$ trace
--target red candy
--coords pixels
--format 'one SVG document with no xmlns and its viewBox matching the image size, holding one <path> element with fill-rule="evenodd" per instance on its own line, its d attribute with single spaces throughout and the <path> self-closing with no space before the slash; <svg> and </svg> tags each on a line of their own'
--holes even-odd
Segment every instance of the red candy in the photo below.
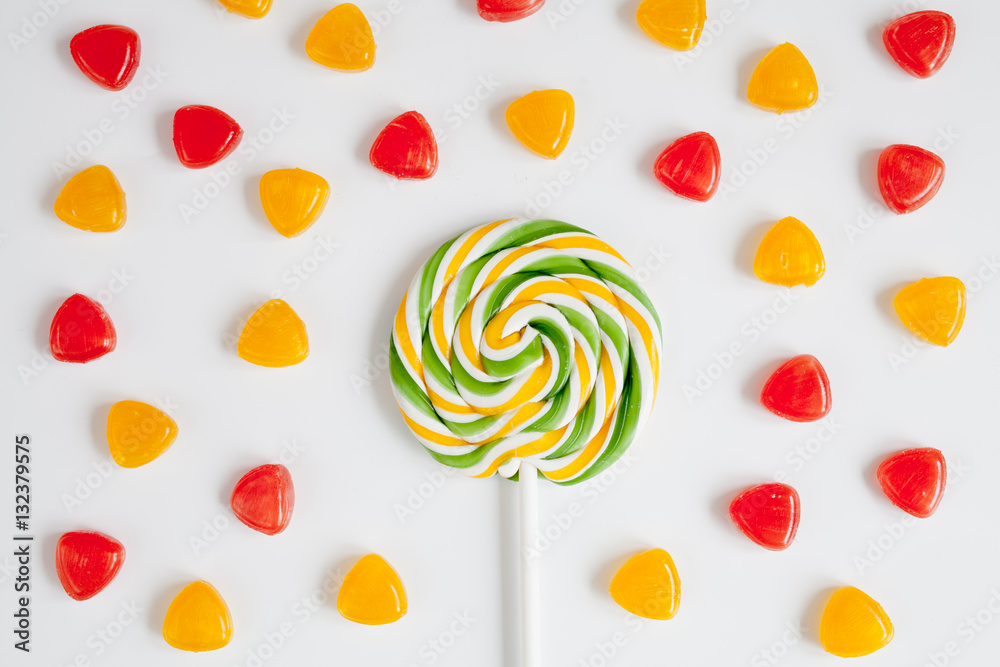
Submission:
<svg viewBox="0 0 1000 667">
<path fill-rule="evenodd" d="M 739 494 L 732 502 L 729 509 L 730 517 L 745 535 L 757 544 L 771 550 L 784 550 L 791 544 L 796 534 L 800 517 L 800 499 L 795 489 L 787 485 L 778 483 L 768 483 L 752 487 Z"/>
<path fill-rule="evenodd" d="M 117 576 L 125 557 L 125 547 L 116 539 L 98 532 L 79 531 L 65 533 L 59 539 L 56 548 L 56 571 L 59 579 L 67 594 L 75 600 L 85 600 L 91 598 L 105 588 Z"/>
<path fill-rule="evenodd" d="M 677 139 L 662 152 L 656 161 L 654 171 L 656 178 L 666 187 L 677 195 L 692 200 L 702 202 L 707 201 L 714 195 L 719 184 L 721 172 L 721 159 L 718 146 L 714 138 L 706 132 L 697 132 Z"/>
<path fill-rule="evenodd" d="M 289 471 L 285 466 L 278 464 L 266 464 L 251 470 L 240 479 L 231 495 L 231 506 L 237 518 L 251 528 L 268 535 L 272 535 L 283 532 L 289 523 L 294 505 L 294 489 Z"/>
<path fill-rule="evenodd" d="M 877 478 L 885 495 L 899 508 L 919 518 L 925 518 L 934 513 L 943 495 L 947 476 L 946 462 L 941 452 L 933 448 L 919 448 L 899 452 L 884 460 L 877 469 Z"/>
<path fill-rule="evenodd" d="M 210 106 L 192 105 L 179 108 L 173 118 L 173 142 L 180 162 L 189 168 L 204 168 L 215 164 L 233 152 L 243 137 L 243 131 L 235 120 L 220 110 Z"/>
<path fill-rule="evenodd" d="M 433 131 L 423 116 L 414 110 L 399 116 L 389 123 L 380 133 L 373 144 L 369 155 L 371 164 L 378 169 L 399 179 L 427 179 L 435 174 L 438 163 L 438 150 Z"/>
<path fill-rule="evenodd" d="M 138 34 L 128 27 L 117 25 L 98 25 L 76 34 L 70 42 L 70 50 L 73 58 L 80 70 L 90 79 L 104 88 L 116 91 L 121 90 L 127 86 L 133 78 L 138 67 L 140 52 L 140 43 Z"/>
<path fill-rule="evenodd" d="M 508 22 L 519 20 L 536 13 L 544 4 L 545 0 L 478 0 L 477 5 L 480 16 L 487 21 Z"/>
<path fill-rule="evenodd" d="M 890 145 L 882 151 L 878 160 L 877 177 L 879 190 L 886 205 L 889 209 L 898 214 L 910 213 L 922 207 L 936 195 L 943 181 L 945 168 L 943 160 L 935 154 L 921 148 L 909 145 Z"/>
<path fill-rule="evenodd" d="M 765 407 L 775 414 L 791 421 L 808 422 L 820 419 L 829 413 L 832 403 L 829 379 L 823 367 L 817 359 L 810 355 L 800 355 L 789 360 L 774 372 L 763 387 L 760 400 Z"/>
<path fill-rule="evenodd" d="M 85 363 L 98 358 L 114 350 L 117 342 L 116 331 L 108 315 L 101 305 L 81 294 L 74 294 L 61 305 L 51 323 L 49 339 L 52 356 L 59 361 Z"/>
<path fill-rule="evenodd" d="M 926 78 L 936 73 L 943 65 L 951 53 L 955 37 L 955 24 L 951 15 L 938 11 L 922 11 L 906 15 L 890 23 L 883 31 L 883 42 L 889 54 L 903 70 L 915 77 Z"/>
</svg>

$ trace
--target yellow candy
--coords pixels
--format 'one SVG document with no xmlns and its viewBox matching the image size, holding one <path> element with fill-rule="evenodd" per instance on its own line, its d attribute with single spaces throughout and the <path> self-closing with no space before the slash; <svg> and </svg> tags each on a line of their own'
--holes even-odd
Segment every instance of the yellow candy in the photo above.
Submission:
<svg viewBox="0 0 1000 667">
<path fill-rule="evenodd" d="M 610 590 L 613 599 L 626 610 L 641 617 L 659 620 L 667 620 L 676 615 L 680 602 L 680 579 L 671 556 L 663 549 L 653 549 L 634 556 L 621 567 L 612 580 Z"/>
<path fill-rule="evenodd" d="M 126 206 L 124 193 L 114 174 L 105 166 L 97 165 L 88 168 L 74 175 L 64 186 L 55 201 L 54 210 L 57 217 L 68 224 L 84 231 L 101 232 L 111 232 L 120 229 L 126 221 Z"/>
<path fill-rule="evenodd" d="M 361 558 L 346 575 L 338 595 L 337 604 L 338 611 L 347 619 L 361 624 L 372 625 L 380 625 L 395 622 L 405 615 L 407 610 L 407 599 L 402 583 L 398 575 L 383 558 L 375 554 L 370 554 Z"/>
<path fill-rule="evenodd" d="M 304 323 L 285 301 L 278 299 L 274 299 L 265 303 L 252 315 L 243 329 L 238 341 L 237 350 L 240 357 L 257 365 L 271 367 L 281 367 L 293 365 L 302 362 L 308 355 L 308 339 Z"/>
<path fill-rule="evenodd" d="M 762 280 L 769 283 L 787 286 L 804 285 L 811 286 L 825 273 L 825 261 L 821 246 L 812 231 L 795 217 L 785 217 L 768 230 L 758 247 L 753 266 L 754 273 Z"/>
<path fill-rule="evenodd" d="M 316 23 L 306 39 L 305 48 L 307 55 L 316 62 L 331 68 L 344 71 L 362 71 L 371 68 L 374 62 L 376 46 L 370 25 L 360 9 L 352 3 L 344 3 L 333 8 Z"/>
<path fill-rule="evenodd" d="M 271 0 L 219 0 L 222 5 L 230 12 L 238 14 L 251 19 L 259 19 L 265 16 L 269 11 L 271 7 Z"/>
<path fill-rule="evenodd" d="M 707 17 L 705 0 L 642 0 L 637 10 L 636 19 L 641 29 L 654 40 L 665 46 L 678 50 L 687 50 L 692 48 L 698 43 Z"/>
<path fill-rule="evenodd" d="M 195 652 L 216 650 L 225 646 L 230 642 L 233 633 L 232 620 L 227 605 L 213 586 L 206 581 L 197 581 L 186 586 L 172 601 L 166 613 L 162 628 L 162 634 L 167 643 L 177 649 Z"/>
<path fill-rule="evenodd" d="M 962 281 L 954 277 L 924 278 L 907 286 L 898 292 L 894 300 L 895 310 L 905 326 L 919 337 L 935 345 L 947 346 L 955 340 L 963 324 L 966 310 L 966 289 Z"/>
<path fill-rule="evenodd" d="M 820 625 L 820 640 L 823 647 L 827 652 L 840 657 L 857 657 L 870 654 L 884 647 L 891 641 L 894 631 L 891 621 L 879 603 L 863 592 L 853 587 L 844 587 L 837 590 L 828 602 L 823 612 Z"/>
<path fill-rule="evenodd" d="M 811 65 L 799 49 L 790 43 L 784 43 L 774 48 L 762 59 L 753 72 L 748 85 L 747 95 L 750 102 L 761 108 L 779 113 L 807 108 L 812 106 L 818 98 L 818 85 Z"/>
<path fill-rule="evenodd" d="M 564 90 L 552 89 L 532 92 L 519 98 L 511 103 L 506 110 L 506 121 L 513 134 L 525 147 L 544 158 L 554 159 L 564 150 L 568 142 L 574 125 L 575 111 L 574 99 Z"/>
<path fill-rule="evenodd" d="M 267 172 L 260 178 L 259 189 L 261 202 L 266 216 L 276 231 L 286 237 L 294 237 L 306 230 L 321 214 L 327 201 L 330 191 L 327 181 L 317 174 L 301 169 L 279 169 Z"/>
<path fill-rule="evenodd" d="M 176 423 L 165 413 L 151 405 L 137 401 L 127 400 L 113 404 L 108 414 L 106 431 L 110 452 L 115 462 L 122 467 L 135 468 L 151 462 L 163 453 L 173 442 L 177 435 L 178 429 Z"/>
</svg>

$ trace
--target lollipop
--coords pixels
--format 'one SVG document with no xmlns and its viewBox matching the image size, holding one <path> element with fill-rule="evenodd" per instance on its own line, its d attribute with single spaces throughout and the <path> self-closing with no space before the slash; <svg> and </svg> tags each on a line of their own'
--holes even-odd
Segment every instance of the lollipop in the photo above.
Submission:
<svg viewBox="0 0 1000 667">
<path fill-rule="evenodd" d="M 611 466 L 632 443 L 650 415 L 657 389 L 661 335 L 659 317 L 631 267 L 615 250 L 586 230 L 559 221 L 510 219 L 475 228 L 441 246 L 415 276 L 396 314 L 391 340 L 391 379 L 396 400 L 410 430 L 437 461 L 476 477 L 500 476 L 520 480 L 522 553 L 530 553 L 537 541 L 537 474 L 564 486 L 587 480 Z M 522 648 L 525 666 L 537 664 L 537 563 L 533 557 L 522 559 Z"/>
</svg>

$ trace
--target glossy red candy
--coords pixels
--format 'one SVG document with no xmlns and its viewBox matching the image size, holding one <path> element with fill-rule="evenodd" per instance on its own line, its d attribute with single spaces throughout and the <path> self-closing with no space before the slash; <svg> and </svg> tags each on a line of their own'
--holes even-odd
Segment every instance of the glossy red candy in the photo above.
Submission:
<svg viewBox="0 0 1000 667">
<path fill-rule="evenodd" d="M 251 470 L 240 479 L 231 495 L 231 506 L 237 518 L 242 522 L 253 529 L 268 535 L 272 535 L 283 532 L 289 523 L 294 506 L 294 489 L 289 471 L 285 466 L 278 464 L 266 464 Z"/>
<path fill-rule="evenodd" d="M 718 187 L 721 173 L 721 159 L 718 146 L 713 136 L 705 132 L 698 132 L 678 138 L 662 152 L 656 161 L 654 171 L 656 178 L 666 187 L 679 196 L 699 202 L 708 201 L 715 193 Z"/>
<path fill-rule="evenodd" d="M 535 13 L 544 5 L 545 0 L 478 0 L 477 5 L 480 16 L 487 21 L 508 22 L 519 20 Z"/>
<path fill-rule="evenodd" d="M 107 313 L 100 304 L 81 294 L 74 294 L 61 305 L 51 322 L 49 338 L 51 351 L 54 358 L 60 361 L 86 363 L 102 356 L 114 350 L 117 342 L 116 331 Z"/>
<path fill-rule="evenodd" d="M 791 544 L 796 534 L 800 517 L 800 499 L 794 488 L 780 483 L 769 483 L 755 486 L 747 489 L 738 495 L 730 504 L 729 512 L 732 520 L 746 536 L 759 545 L 772 550 L 784 550 Z"/>
<path fill-rule="evenodd" d="M 126 87 L 133 78 L 138 67 L 140 55 L 140 43 L 138 34 L 128 27 L 117 25 L 98 25 L 78 33 L 71 39 L 70 48 L 73 59 L 81 71 L 94 82 L 106 89 L 117 91 Z"/>
<path fill-rule="evenodd" d="M 923 206 L 934 197 L 940 188 L 944 178 L 945 164 L 940 157 L 924 149 L 910 145 L 890 145 L 881 152 L 878 162 L 877 175 L 879 189 L 886 206 L 895 213 L 902 214 L 913 212 Z"/>
<path fill-rule="evenodd" d="M 829 413 L 832 403 L 829 379 L 823 367 L 817 359 L 810 355 L 799 355 L 787 361 L 771 375 L 763 387 L 760 400 L 765 407 L 775 414 L 792 421 L 808 422 L 820 419 Z"/>
<path fill-rule="evenodd" d="M 885 495 L 898 507 L 912 515 L 922 518 L 929 517 L 936 509 L 943 495 L 947 476 L 946 463 L 942 453 L 935 448 L 918 448 L 898 452 L 883 461 L 877 469 L 877 478 Z"/>
<path fill-rule="evenodd" d="M 91 598 L 105 588 L 117 576 L 125 557 L 125 547 L 116 539 L 98 532 L 79 531 L 64 533 L 58 541 L 56 548 L 56 571 L 59 579 L 67 594 L 75 600 L 85 600 Z"/>
<path fill-rule="evenodd" d="M 378 169 L 399 179 L 427 179 L 435 174 L 438 163 L 438 151 L 437 144 L 433 131 L 423 116 L 415 111 L 409 111 L 399 116 L 389 123 L 380 133 L 373 144 L 369 155 L 371 164 Z"/>
<path fill-rule="evenodd" d="M 889 54 L 902 69 L 915 77 L 924 78 L 930 77 L 940 69 L 951 53 L 955 37 L 955 24 L 952 17 L 946 13 L 938 11 L 921 11 L 906 15 L 890 23 L 883 31 L 883 42 Z"/>
<path fill-rule="evenodd" d="M 204 168 L 215 164 L 233 152 L 242 139 L 243 131 L 237 122 L 227 114 L 214 107 L 199 105 L 190 105 L 178 109 L 175 113 L 173 123 L 173 142 L 180 162 L 189 168 Z"/>
</svg>

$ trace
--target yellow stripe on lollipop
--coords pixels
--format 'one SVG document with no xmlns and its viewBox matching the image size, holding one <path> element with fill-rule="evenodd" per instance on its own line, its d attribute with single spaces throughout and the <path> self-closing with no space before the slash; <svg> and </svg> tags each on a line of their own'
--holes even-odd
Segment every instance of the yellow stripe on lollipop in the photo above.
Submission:
<svg viewBox="0 0 1000 667">
<path fill-rule="evenodd" d="M 396 315 L 395 322 L 395 330 L 401 351 L 418 376 L 422 376 L 423 372 L 423 364 L 413 347 L 406 324 L 406 317 L 407 293 L 404 297 Z"/>
<path fill-rule="evenodd" d="M 610 246 L 601 240 L 591 236 L 570 236 L 545 240 L 536 243 L 535 247 L 547 248 L 559 250 L 574 249 L 586 249 L 610 255 L 618 259 L 627 264 L 626 260 L 615 250 Z"/>
<path fill-rule="evenodd" d="M 548 381 L 552 372 L 553 365 L 549 353 L 545 349 L 542 363 L 537 367 L 517 391 L 514 396 L 504 403 L 496 407 L 472 406 L 481 414 L 489 416 L 502 414 L 523 404 L 538 393 Z"/>
<path fill-rule="evenodd" d="M 484 478 L 492 476 L 500 466 L 515 457 L 525 458 L 537 454 L 541 453 L 549 449 L 561 439 L 566 431 L 567 427 L 562 428 L 545 434 L 533 441 L 507 451 L 495 458 L 486 470 L 483 473 L 473 476 L 477 478 Z"/>
<path fill-rule="evenodd" d="M 584 470 L 602 451 L 613 421 L 610 416 L 605 421 L 601 429 L 578 454 L 568 466 L 552 471 L 542 471 L 547 478 L 554 481 L 563 481 L 572 477 Z"/>
</svg>

